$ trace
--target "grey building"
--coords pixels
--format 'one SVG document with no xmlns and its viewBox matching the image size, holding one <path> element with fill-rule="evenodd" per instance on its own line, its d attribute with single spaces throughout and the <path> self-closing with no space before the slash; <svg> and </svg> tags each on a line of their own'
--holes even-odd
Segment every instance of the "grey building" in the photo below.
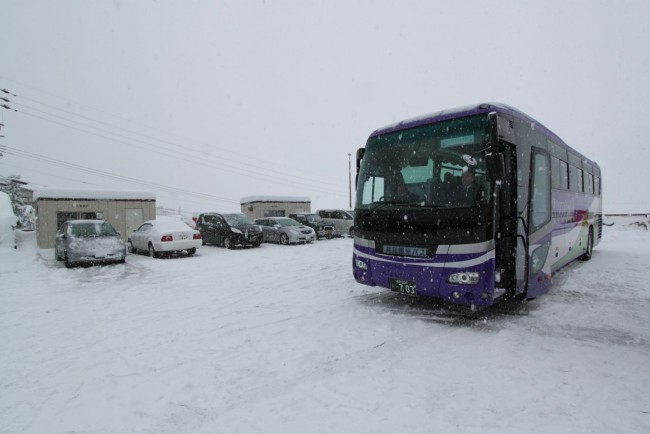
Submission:
<svg viewBox="0 0 650 434">
<path fill-rule="evenodd" d="M 311 213 L 311 203 L 309 197 L 281 196 L 249 196 L 240 199 L 241 208 L 241 212 L 253 219 L 268 217 L 282 217 L 287 216 L 292 213 Z"/>
<path fill-rule="evenodd" d="M 113 225 L 125 241 L 130 233 L 145 221 L 156 219 L 155 195 L 149 192 L 133 191 L 80 189 L 39 188 L 34 191 L 34 201 L 37 217 L 37 243 L 40 248 L 53 248 L 57 230 L 64 221 L 76 219 L 104 219 Z"/>
</svg>

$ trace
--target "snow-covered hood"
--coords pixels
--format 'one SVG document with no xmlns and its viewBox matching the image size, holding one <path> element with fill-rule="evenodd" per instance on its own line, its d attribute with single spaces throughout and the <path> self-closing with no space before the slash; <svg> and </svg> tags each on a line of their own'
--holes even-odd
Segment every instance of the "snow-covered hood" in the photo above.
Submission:
<svg viewBox="0 0 650 434">
<path fill-rule="evenodd" d="M 102 237 L 75 237 L 70 239 L 69 247 L 75 251 L 85 255 L 94 256 L 104 256 L 118 252 L 124 249 L 124 244 L 120 238 L 116 236 L 104 236 Z"/>
</svg>

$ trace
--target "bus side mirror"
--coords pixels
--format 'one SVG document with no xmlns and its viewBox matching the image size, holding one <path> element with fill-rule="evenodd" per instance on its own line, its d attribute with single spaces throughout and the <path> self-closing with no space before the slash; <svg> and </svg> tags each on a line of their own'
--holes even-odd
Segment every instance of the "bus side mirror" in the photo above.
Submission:
<svg viewBox="0 0 650 434">
<path fill-rule="evenodd" d="M 504 174 L 505 168 L 503 156 L 502 154 L 490 153 L 485 156 L 485 162 L 489 179 L 501 180 L 504 178 Z"/>
<path fill-rule="evenodd" d="M 355 186 L 355 190 L 356 188 L 358 183 L 358 179 L 361 160 L 362 160 L 365 153 L 365 148 L 359 148 L 356 153 L 356 167 Z"/>
</svg>

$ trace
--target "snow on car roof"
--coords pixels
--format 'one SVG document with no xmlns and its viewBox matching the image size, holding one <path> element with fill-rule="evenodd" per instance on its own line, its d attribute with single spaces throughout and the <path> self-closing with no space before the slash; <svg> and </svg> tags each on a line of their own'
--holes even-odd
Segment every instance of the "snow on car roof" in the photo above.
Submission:
<svg viewBox="0 0 650 434">
<path fill-rule="evenodd" d="M 310 197 L 294 196 L 275 196 L 271 195 L 267 196 L 263 195 L 252 196 L 242 197 L 240 200 L 240 204 L 243 205 L 255 202 L 311 202 Z"/>
<path fill-rule="evenodd" d="M 192 228 L 181 220 L 170 220 L 166 219 L 160 220 L 151 220 L 144 223 L 151 223 L 156 228 L 162 230 L 192 230 Z"/>
<path fill-rule="evenodd" d="M 149 201 L 156 200 L 155 193 L 140 191 L 118 190 L 92 189 L 71 189 L 63 188 L 43 187 L 35 190 L 33 195 L 34 200 L 45 199 L 65 199 L 88 200 L 140 200 Z"/>
</svg>

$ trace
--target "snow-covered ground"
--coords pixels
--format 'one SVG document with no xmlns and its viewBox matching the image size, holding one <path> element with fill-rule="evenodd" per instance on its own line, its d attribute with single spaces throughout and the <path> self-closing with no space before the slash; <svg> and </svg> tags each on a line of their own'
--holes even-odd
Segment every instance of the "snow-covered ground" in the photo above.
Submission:
<svg viewBox="0 0 650 434">
<path fill-rule="evenodd" d="M 605 237 L 589 262 L 577 262 L 556 275 L 551 293 L 525 304 L 511 303 L 470 316 L 448 310 L 433 303 L 406 298 L 355 283 L 351 271 L 351 239 L 336 239 L 303 246 L 264 245 L 260 248 L 231 251 L 204 245 L 194 257 L 161 260 L 130 254 L 125 265 L 69 269 L 54 261 L 53 251 L 37 249 L 32 236 L 20 244 L 20 249 L 0 248 L 0 433 L 398 433 L 469 432 L 492 433 L 571 432 L 623 433 L 650 432 L 650 232 L 619 218 L 615 226 L 604 228 Z"/>
</svg>

